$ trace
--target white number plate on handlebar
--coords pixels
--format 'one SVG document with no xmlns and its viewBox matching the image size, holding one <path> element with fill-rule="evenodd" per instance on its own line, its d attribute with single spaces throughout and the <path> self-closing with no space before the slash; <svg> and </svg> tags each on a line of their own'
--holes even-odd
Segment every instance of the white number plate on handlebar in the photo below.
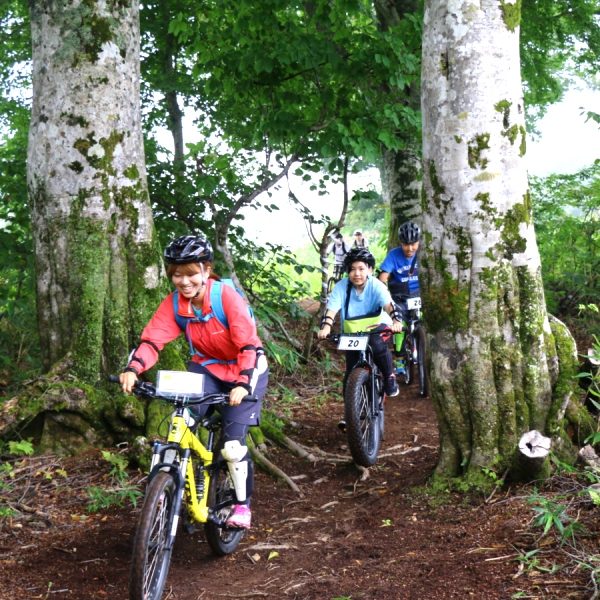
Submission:
<svg viewBox="0 0 600 600">
<path fill-rule="evenodd" d="M 416 297 L 412 298 L 408 298 L 407 301 L 407 308 L 410 310 L 416 309 L 420 309 L 421 307 L 421 298 L 419 297 Z"/>
<path fill-rule="evenodd" d="M 192 372 L 174 371 L 158 370 L 156 390 L 162 394 L 183 395 L 194 394 L 198 394 L 204 392 L 204 375 Z"/>
<path fill-rule="evenodd" d="M 358 351 L 365 350 L 367 345 L 368 340 L 368 336 L 363 336 L 341 335 L 339 341 L 338 346 L 338 350 L 348 351 L 349 350 L 354 350 Z"/>
</svg>

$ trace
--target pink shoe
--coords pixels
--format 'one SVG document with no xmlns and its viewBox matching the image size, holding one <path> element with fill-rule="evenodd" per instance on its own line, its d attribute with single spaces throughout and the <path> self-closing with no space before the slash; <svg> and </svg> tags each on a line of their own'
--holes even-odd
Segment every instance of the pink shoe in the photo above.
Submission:
<svg viewBox="0 0 600 600">
<path fill-rule="evenodd" d="M 226 522 L 227 526 L 249 529 L 251 525 L 251 511 L 248 506 L 244 505 L 235 505 L 232 512 L 228 518 L 227 518 Z"/>
</svg>

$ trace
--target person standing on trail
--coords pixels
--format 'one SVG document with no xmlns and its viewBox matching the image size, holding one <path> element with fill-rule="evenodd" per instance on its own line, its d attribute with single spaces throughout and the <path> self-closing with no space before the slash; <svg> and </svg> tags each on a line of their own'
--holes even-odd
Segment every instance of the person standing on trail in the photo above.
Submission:
<svg viewBox="0 0 600 600">
<path fill-rule="evenodd" d="M 326 311 L 321 324 L 321 329 L 316 336 L 320 339 L 326 339 L 330 332 L 337 313 L 341 311 L 341 331 L 370 331 L 369 344 L 373 351 L 373 357 L 383 376 L 385 394 L 392 397 L 399 393 L 393 368 L 393 361 L 387 344 L 392 332 L 402 331 L 402 323 L 396 315 L 390 294 L 384 285 L 372 276 L 376 258 L 365 248 L 352 248 L 345 257 L 344 266 L 349 276 L 336 284 L 329 298 Z M 359 351 L 346 351 L 346 372 L 344 380 L 344 389 L 350 372 L 361 356 Z"/>
<path fill-rule="evenodd" d="M 365 238 L 360 230 L 355 230 L 354 235 L 355 239 L 352 247 L 354 248 L 358 247 L 368 249 L 368 242 L 366 238 Z"/>
<path fill-rule="evenodd" d="M 339 231 L 335 237 L 335 241 L 329 248 L 326 255 L 334 254 L 334 276 L 337 281 L 341 278 L 344 271 L 344 260 L 350 249 L 345 242 L 342 235 Z"/>
<path fill-rule="evenodd" d="M 380 267 L 379 281 L 388 284 L 389 291 L 404 322 L 407 320 L 408 309 L 407 304 L 407 298 L 419 295 L 418 266 L 418 252 L 420 236 L 420 228 L 414 223 L 409 221 L 401 225 L 398 230 L 399 247 L 392 249 L 387 255 Z M 402 357 L 402 347 L 405 337 L 404 330 L 395 336 L 396 374 L 405 374 L 405 366 Z"/>
<path fill-rule="evenodd" d="M 250 498 L 254 488 L 253 465 L 246 444 L 246 436 L 250 426 L 258 425 L 262 400 L 268 384 L 268 365 L 254 322 L 244 299 L 234 288 L 227 285 L 212 271 L 213 251 L 210 242 L 205 237 L 188 235 L 175 239 L 164 251 L 167 273 L 176 289 L 160 305 L 141 335 L 141 341 L 130 357 L 129 364 L 119 378 L 124 392 L 131 393 L 138 376 L 153 366 L 165 344 L 177 338 L 184 330 L 193 355 L 188 364 L 188 371 L 204 375 L 204 389 L 197 392 L 229 394 L 229 403 L 220 408 L 223 419 L 221 455 L 227 461 L 237 500 L 225 522 L 232 527 L 249 528 L 251 523 Z M 195 420 L 200 422 L 209 406 L 188 408 Z M 259 402 L 241 402 L 248 393 L 254 395 Z M 219 299 L 222 306 L 217 310 Z"/>
</svg>

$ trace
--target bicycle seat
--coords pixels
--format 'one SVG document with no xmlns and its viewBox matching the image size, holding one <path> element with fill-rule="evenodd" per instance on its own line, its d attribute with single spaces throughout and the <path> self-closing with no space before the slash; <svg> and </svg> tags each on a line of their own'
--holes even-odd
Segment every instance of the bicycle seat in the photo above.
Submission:
<svg viewBox="0 0 600 600">
<path fill-rule="evenodd" d="M 209 428 L 212 426 L 216 425 L 221 422 L 222 418 L 222 416 L 218 413 L 216 413 L 211 416 L 207 418 L 203 419 L 200 425 L 204 428 Z"/>
</svg>

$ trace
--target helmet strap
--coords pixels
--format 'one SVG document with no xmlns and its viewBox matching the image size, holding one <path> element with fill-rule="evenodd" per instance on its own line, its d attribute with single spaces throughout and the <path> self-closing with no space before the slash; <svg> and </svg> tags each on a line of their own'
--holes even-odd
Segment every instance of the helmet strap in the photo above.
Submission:
<svg viewBox="0 0 600 600">
<path fill-rule="evenodd" d="M 202 290 L 206 285 L 208 277 L 205 277 L 205 271 L 202 262 L 197 263 L 201 266 L 202 278 L 202 284 L 200 288 L 193 298 L 194 299 L 196 299 L 200 294 Z"/>
</svg>

